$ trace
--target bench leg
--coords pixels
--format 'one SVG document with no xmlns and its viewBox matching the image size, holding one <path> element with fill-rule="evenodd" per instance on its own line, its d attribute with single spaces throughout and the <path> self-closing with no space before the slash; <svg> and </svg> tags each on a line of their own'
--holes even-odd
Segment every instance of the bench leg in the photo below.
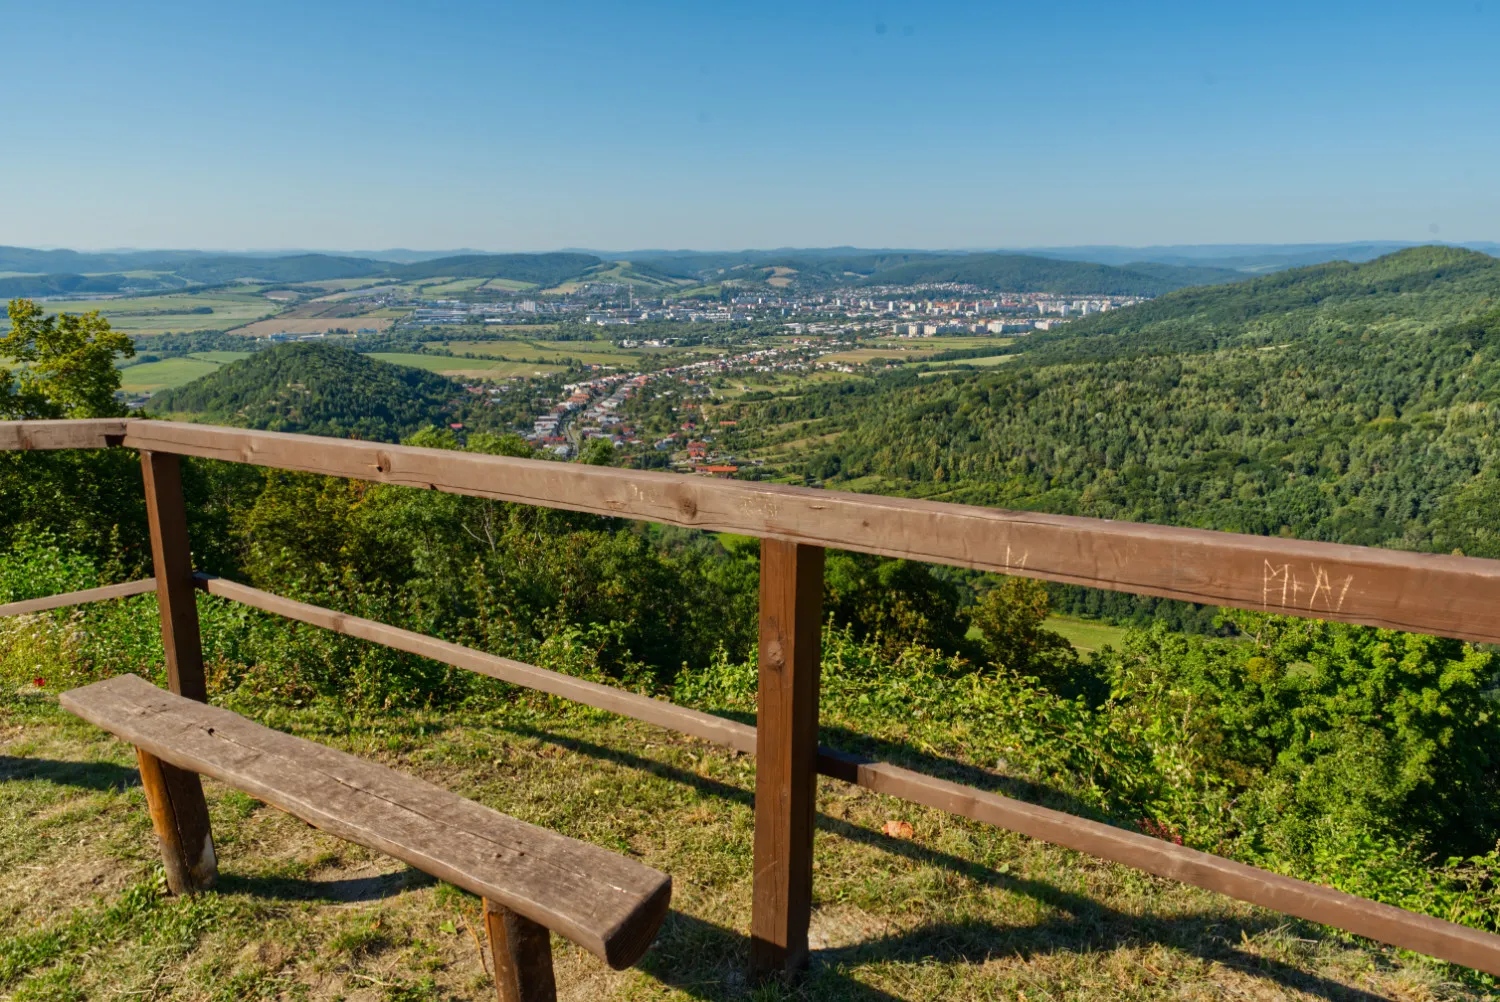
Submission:
<svg viewBox="0 0 1500 1002">
<path fill-rule="evenodd" d="M 484 899 L 485 924 L 493 961 L 499 1002 L 556 1002 L 557 997 L 553 970 L 549 930 L 493 901 Z"/>
<path fill-rule="evenodd" d="M 211 887 L 218 874 L 206 806 L 199 776 L 166 763 L 142 749 L 137 748 L 140 773 L 153 825 L 161 850 L 169 889 L 176 894 L 185 894 Z"/>
</svg>

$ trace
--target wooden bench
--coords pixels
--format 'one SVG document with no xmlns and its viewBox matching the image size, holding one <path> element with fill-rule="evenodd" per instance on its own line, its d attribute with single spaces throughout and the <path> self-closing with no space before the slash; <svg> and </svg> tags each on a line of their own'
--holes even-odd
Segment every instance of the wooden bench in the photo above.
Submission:
<svg viewBox="0 0 1500 1002">
<path fill-rule="evenodd" d="M 537 1002 L 555 997 L 548 929 L 556 932 L 621 970 L 636 962 L 650 945 L 667 912 L 671 891 L 670 877 L 622 856 L 503 815 L 426 782 L 342 752 L 259 725 L 232 712 L 166 692 L 134 675 L 125 675 L 63 693 L 63 708 L 137 746 L 150 812 L 170 871 L 180 863 L 179 826 L 173 814 L 171 781 L 163 781 L 163 766 L 209 776 L 342 838 L 388 854 L 482 898 L 501 1002 Z M 211 840 L 201 852 L 212 875 L 214 862 Z M 192 889 L 194 880 L 179 873 L 179 882 Z"/>
</svg>

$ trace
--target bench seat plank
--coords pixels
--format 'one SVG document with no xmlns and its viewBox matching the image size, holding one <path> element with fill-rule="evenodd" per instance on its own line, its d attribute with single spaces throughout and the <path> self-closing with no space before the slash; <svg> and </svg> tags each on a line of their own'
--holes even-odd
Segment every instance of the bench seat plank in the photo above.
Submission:
<svg viewBox="0 0 1500 1002">
<path fill-rule="evenodd" d="M 171 694 L 133 675 L 123 675 L 62 694 L 63 708 L 176 766 L 220 780 L 332 834 L 388 854 L 465 890 L 500 904 L 564 936 L 620 970 L 644 954 L 667 912 L 671 888 L 669 876 L 618 854 L 503 815 L 422 780 L 336 750 L 259 725 L 232 712 Z"/>
</svg>

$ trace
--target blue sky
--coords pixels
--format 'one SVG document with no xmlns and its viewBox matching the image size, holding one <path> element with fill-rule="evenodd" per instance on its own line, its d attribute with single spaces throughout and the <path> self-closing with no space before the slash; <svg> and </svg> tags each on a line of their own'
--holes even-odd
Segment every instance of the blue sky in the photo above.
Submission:
<svg viewBox="0 0 1500 1002">
<path fill-rule="evenodd" d="M 156 3 L 12 2 L 3 5 L 7 55 L 0 65 L 0 102 L 9 147 L 0 159 L 0 243 L 76 247 L 620 249 L 855 245 L 946 248 L 1394 239 L 1500 240 L 1500 0 L 1338 3 L 817 3 Z"/>
</svg>

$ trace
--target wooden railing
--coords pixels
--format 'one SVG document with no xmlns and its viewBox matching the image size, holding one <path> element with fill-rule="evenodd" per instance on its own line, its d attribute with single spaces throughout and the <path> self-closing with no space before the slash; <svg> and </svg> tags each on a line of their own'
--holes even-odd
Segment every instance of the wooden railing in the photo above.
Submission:
<svg viewBox="0 0 1500 1002">
<path fill-rule="evenodd" d="M 155 566 L 155 579 L 1 606 L 0 616 L 150 591 L 158 593 L 169 683 L 175 693 L 206 699 L 194 588 L 262 610 L 532 688 L 756 755 L 752 963 L 759 974 L 795 968 L 805 960 L 812 894 L 812 854 L 816 776 L 821 774 L 1424 954 L 1500 976 L 1500 937 L 1115 827 L 817 746 L 823 547 L 948 564 L 1120 591 L 1500 643 L 1500 561 L 1422 554 L 827 491 L 170 422 L 108 420 L 60 422 L 0 422 L 0 450 L 129 447 L 141 451 Z M 245 463 L 760 537 L 762 541 L 757 727 L 193 572 L 179 474 L 181 455 Z M 198 787 L 184 776 L 179 784 L 185 797 Z"/>
</svg>

